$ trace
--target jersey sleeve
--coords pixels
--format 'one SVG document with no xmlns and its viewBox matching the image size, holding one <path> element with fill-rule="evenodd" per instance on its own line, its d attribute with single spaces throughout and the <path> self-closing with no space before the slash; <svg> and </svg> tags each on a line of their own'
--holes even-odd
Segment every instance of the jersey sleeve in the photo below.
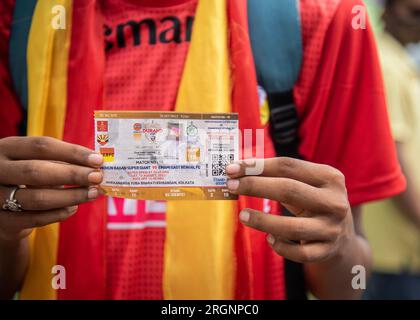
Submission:
<svg viewBox="0 0 420 320">
<path fill-rule="evenodd" d="M 322 36 L 314 35 L 323 40 L 313 47 L 320 47 L 319 56 L 311 55 L 310 48 L 304 46 L 304 57 L 315 69 L 313 79 L 310 84 L 301 79 L 299 83 L 304 83 L 304 89 L 298 87 L 295 91 L 297 98 L 297 107 L 300 120 L 300 153 L 306 160 L 330 165 L 342 171 L 345 175 L 350 204 L 355 205 L 393 196 L 403 191 L 405 187 L 405 180 L 397 160 L 395 145 L 392 138 L 386 106 L 384 86 L 374 36 L 368 21 L 364 29 L 354 28 L 353 22 L 363 22 L 358 14 L 363 13 L 364 5 L 360 0 L 344 0 L 340 2 Z M 305 78 L 305 67 L 301 77 Z M 309 63 L 303 60 L 304 67 Z M 359 10 L 353 11 L 356 5 Z"/>
<path fill-rule="evenodd" d="M 0 95 L 1 99 L 0 108 L 0 138 L 19 134 L 18 133 L 18 127 L 22 117 L 19 103 L 16 95 L 14 91 L 11 76 L 9 70 L 9 46 L 10 32 L 12 21 L 12 17 L 14 4 L 14 0 L 2 0 L 0 3 L 0 12 L 3 12 L 0 16 Z"/>
</svg>

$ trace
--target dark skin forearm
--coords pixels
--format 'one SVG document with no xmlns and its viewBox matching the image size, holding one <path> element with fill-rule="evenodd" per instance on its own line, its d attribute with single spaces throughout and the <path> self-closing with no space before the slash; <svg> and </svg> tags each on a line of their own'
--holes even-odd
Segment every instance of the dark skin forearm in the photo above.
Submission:
<svg viewBox="0 0 420 320">
<path fill-rule="evenodd" d="M 399 195 L 394 198 L 394 199 L 397 204 L 401 209 L 402 214 L 406 216 L 410 221 L 420 229 L 420 203 L 418 200 L 420 196 L 420 190 L 416 190 L 415 186 L 412 180 L 412 175 L 409 167 L 406 163 L 402 150 L 402 145 L 399 143 L 396 144 L 397 148 L 399 161 L 403 172 L 406 178 L 407 183 L 407 187 L 405 191 Z"/>
<path fill-rule="evenodd" d="M 343 239 L 344 243 L 343 248 L 337 255 L 328 260 L 317 263 L 308 263 L 304 265 L 306 281 L 309 290 L 319 299 L 359 299 L 363 291 L 352 289 L 352 280 L 355 275 L 351 273 L 353 266 L 358 265 L 363 265 L 366 269 L 366 276 L 368 276 L 371 268 L 371 257 L 369 245 L 363 234 L 360 221 L 361 210 L 360 207 L 352 208 L 354 222 L 354 231 L 348 239 Z"/>
<path fill-rule="evenodd" d="M 28 242 L 28 238 L 16 240 L 0 240 L 0 299 L 12 299 L 15 293 L 20 290 L 26 271 L 29 259 Z"/>
</svg>

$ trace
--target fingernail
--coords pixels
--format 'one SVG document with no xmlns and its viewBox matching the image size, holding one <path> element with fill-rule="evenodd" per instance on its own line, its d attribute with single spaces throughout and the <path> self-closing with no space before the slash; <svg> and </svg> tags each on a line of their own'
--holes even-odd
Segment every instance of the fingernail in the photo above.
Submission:
<svg viewBox="0 0 420 320">
<path fill-rule="evenodd" d="M 94 166 L 100 166 L 103 162 L 103 156 L 101 154 L 95 153 L 93 153 L 89 155 L 88 158 L 89 163 Z"/>
<path fill-rule="evenodd" d="M 239 173 L 241 168 L 239 164 L 231 164 L 227 166 L 226 169 L 227 174 L 235 174 Z"/>
<path fill-rule="evenodd" d="M 227 181 L 227 188 L 231 191 L 236 191 L 238 189 L 239 185 L 239 180 L 237 179 L 230 179 L 228 180 Z"/>
<path fill-rule="evenodd" d="M 275 241 L 275 239 L 270 233 L 267 237 L 267 242 L 271 245 L 273 245 Z"/>
<path fill-rule="evenodd" d="M 78 206 L 71 206 L 73 207 L 68 207 L 67 210 L 69 214 L 73 214 L 77 212 Z"/>
<path fill-rule="evenodd" d="M 239 217 L 240 221 L 244 222 L 248 222 L 250 218 L 250 213 L 248 211 L 244 210 L 240 212 Z"/>
<path fill-rule="evenodd" d="M 88 176 L 88 180 L 90 183 L 99 184 L 102 182 L 103 176 L 102 172 L 94 171 L 95 172 L 91 172 Z"/>
<path fill-rule="evenodd" d="M 88 191 L 88 198 L 90 199 L 94 199 L 98 197 L 99 193 L 98 189 L 94 188 L 90 188 Z"/>
</svg>

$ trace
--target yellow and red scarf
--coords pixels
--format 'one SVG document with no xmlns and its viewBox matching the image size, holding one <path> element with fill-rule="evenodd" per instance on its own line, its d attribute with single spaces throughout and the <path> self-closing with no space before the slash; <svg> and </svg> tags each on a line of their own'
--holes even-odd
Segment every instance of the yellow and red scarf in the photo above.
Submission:
<svg viewBox="0 0 420 320">
<path fill-rule="evenodd" d="M 264 234 L 244 227 L 238 222 L 237 215 L 241 208 L 250 207 L 261 210 L 269 204 L 275 210 L 275 204 L 261 199 L 241 197 L 238 202 L 208 201 L 169 202 L 167 212 L 167 232 L 164 256 L 163 290 L 165 299 L 253 299 L 284 298 L 283 261 L 267 245 Z M 102 17 L 100 0 L 43 0 L 35 3 L 27 44 L 27 62 L 28 134 L 52 136 L 69 142 L 93 147 L 93 111 L 101 108 L 103 96 L 103 78 L 105 63 L 102 29 Z M 272 157 L 274 153 L 267 129 L 261 124 L 255 70 L 248 33 L 246 0 L 199 0 L 191 43 L 177 97 L 176 112 L 238 112 L 241 129 L 266 129 L 266 157 Z M 106 201 L 102 199 L 81 206 L 77 215 L 64 222 L 35 230 L 31 235 L 29 267 L 20 297 L 26 299 L 106 299 L 105 241 L 106 233 Z M 58 263 L 66 268 L 66 290 L 56 290 L 51 287 L 51 268 Z M 51 7 L 61 4 L 66 10 L 66 30 L 51 28 Z"/>
</svg>

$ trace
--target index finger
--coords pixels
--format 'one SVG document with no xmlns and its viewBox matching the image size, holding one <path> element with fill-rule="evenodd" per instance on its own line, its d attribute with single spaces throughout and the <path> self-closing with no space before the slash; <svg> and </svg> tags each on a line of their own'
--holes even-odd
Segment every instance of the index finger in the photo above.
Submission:
<svg viewBox="0 0 420 320">
<path fill-rule="evenodd" d="M 50 137 L 9 137 L 0 140 L 0 149 L 5 156 L 11 160 L 49 160 L 58 161 L 85 166 L 94 167 L 99 167 L 103 161 L 102 155 L 96 153 L 91 149 L 78 145 L 69 143 Z"/>
<path fill-rule="evenodd" d="M 321 241 L 328 240 L 332 237 L 330 233 L 325 230 L 325 227 L 320 220 L 303 217 L 289 217 L 270 214 L 265 213 L 251 209 L 243 209 L 240 214 L 240 219 L 242 223 L 252 228 L 275 236 L 284 239 L 298 241 L 304 240 L 305 241 Z"/>
<path fill-rule="evenodd" d="M 226 167 L 226 172 L 229 178 L 238 178 L 249 175 L 258 175 L 268 177 L 281 177 L 300 181 L 315 187 L 321 187 L 327 184 L 332 176 L 341 174 L 338 170 L 326 165 L 314 163 L 298 159 L 283 157 L 277 157 L 279 158 L 257 159 L 252 159 L 244 160 L 231 164 Z M 260 170 L 254 170 L 251 168 L 260 168 Z"/>
</svg>

